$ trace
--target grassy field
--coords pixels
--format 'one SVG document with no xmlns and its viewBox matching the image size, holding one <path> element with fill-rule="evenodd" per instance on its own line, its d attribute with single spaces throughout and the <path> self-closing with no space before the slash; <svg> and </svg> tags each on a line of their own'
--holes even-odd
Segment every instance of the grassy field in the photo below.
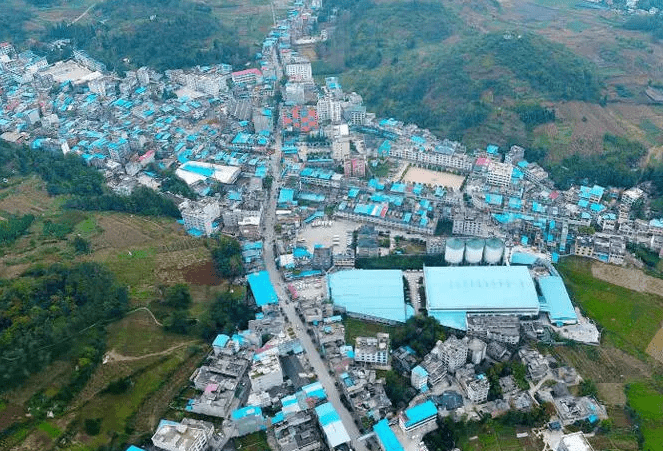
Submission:
<svg viewBox="0 0 663 451">
<path fill-rule="evenodd" d="M 663 317 L 663 298 L 654 294 L 637 292 L 594 278 L 591 272 L 591 261 L 575 258 L 566 258 L 561 261 L 558 268 L 564 279 L 572 298 L 583 310 L 587 315 L 598 323 L 604 330 L 604 339 L 619 348 L 636 355 L 643 355 L 648 345 L 660 327 Z"/>
<path fill-rule="evenodd" d="M 491 425 L 477 425 L 468 435 L 469 438 L 461 443 L 457 443 L 456 446 L 464 450 L 471 451 L 507 450 L 512 451 L 537 451 L 543 449 L 543 444 L 541 440 L 529 433 L 528 437 L 518 439 L 516 436 L 516 432 L 527 432 L 525 427 L 518 429 L 495 423 Z"/>
<path fill-rule="evenodd" d="M 644 382 L 633 383 L 628 386 L 626 392 L 629 405 L 636 413 L 642 422 L 643 428 L 642 432 L 645 440 L 644 449 L 653 451 L 663 449 L 663 393 L 655 388 L 652 382 Z"/>
<path fill-rule="evenodd" d="M 345 342 L 354 346 L 355 338 L 361 336 L 374 336 L 378 333 L 392 333 L 395 328 L 394 326 L 389 326 L 381 324 L 364 321 L 353 318 L 348 317 L 344 320 L 345 332 Z"/>
<path fill-rule="evenodd" d="M 564 258 L 558 267 L 574 300 L 590 318 L 594 319 L 603 329 L 603 344 L 599 348 L 580 345 L 556 348 L 555 352 L 560 359 L 574 366 L 583 377 L 592 379 L 597 382 L 600 399 L 613 409 L 610 414 L 618 428 L 609 434 L 599 435 L 593 439 L 597 449 L 632 449 L 635 438 L 630 423 L 619 409 L 626 403 L 633 411 L 639 422 L 644 438 L 644 450 L 663 450 L 663 387 L 654 381 L 660 381 L 663 370 L 660 364 L 646 354 L 645 349 L 659 329 L 663 315 L 663 298 L 654 294 L 635 291 L 592 277 L 592 262 L 586 259 Z"/>
</svg>

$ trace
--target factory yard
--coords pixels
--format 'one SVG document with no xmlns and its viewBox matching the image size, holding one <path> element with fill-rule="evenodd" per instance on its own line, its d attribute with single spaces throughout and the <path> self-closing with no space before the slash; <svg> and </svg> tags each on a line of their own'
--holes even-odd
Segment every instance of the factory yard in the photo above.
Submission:
<svg viewBox="0 0 663 451">
<path fill-rule="evenodd" d="M 306 226 L 300 230 L 298 236 L 300 240 L 305 240 L 307 245 L 311 246 L 316 244 L 320 244 L 326 247 L 333 247 L 333 253 L 344 253 L 348 247 L 352 244 L 352 233 L 357 227 L 356 223 L 343 220 L 334 220 L 332 221 L 316 221 Z M 321 224 L 316 226 L 315 224 Z"/>
<path fill-rule="evenodd" d="M 465 180 L 464 176 L 457 175 L 446 172 L 435 171 L 416 167 L 410 167 L 405 174 L 402 179 L 403 182 L 409 182 L 420 183 L 435 186 L 435 185 L 450 188 L 454 190 L 459 190 Z"/>
</svg>

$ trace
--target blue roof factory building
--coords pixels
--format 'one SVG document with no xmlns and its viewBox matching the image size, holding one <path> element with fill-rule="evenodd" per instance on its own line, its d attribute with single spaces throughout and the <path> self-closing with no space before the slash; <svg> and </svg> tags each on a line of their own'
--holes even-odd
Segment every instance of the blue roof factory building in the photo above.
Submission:
<svg viewBox="0 0 663 451">
<path fill-rule="evenodd" d="M 402 323 L 415 314 L 413 308 L 405 303 L 402 270 L 345 270 L 328 275 L 329 296 L 337 309 L 344 311 L 350 316 L 368 320 L 390 324 Z"/>
</svg>

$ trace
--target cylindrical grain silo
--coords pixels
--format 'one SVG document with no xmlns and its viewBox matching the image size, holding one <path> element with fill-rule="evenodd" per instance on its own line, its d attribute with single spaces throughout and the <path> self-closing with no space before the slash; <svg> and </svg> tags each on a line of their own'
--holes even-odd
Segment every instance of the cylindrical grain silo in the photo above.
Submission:
<svg viewBox="0 0 663 451">
<path fill-rule="evenodd" d="M 484 260 L 486 264 L 492 265 L 496 265 L 501 263 L 504 252 L 505 246 L 502 240 L 495 238 L 491 238 L 486 240 L 484 252 Z"/>
<path fill-rule="evenodd" d="M 477 238 L 474 238 L 467 241 L 465 245 L 465 263 L 472 265 L 480 264 L 483 258 L 483 254 L 484 250 L 485 240 Z"/>
<path fill-rule="evenodd" d="M 446 263 L 450 265 L 460 265 L 462 262 L 465 249 L 465 242 L 458 238 L 450 238 L 446 240 L 444 259 Z"/>
</svg>

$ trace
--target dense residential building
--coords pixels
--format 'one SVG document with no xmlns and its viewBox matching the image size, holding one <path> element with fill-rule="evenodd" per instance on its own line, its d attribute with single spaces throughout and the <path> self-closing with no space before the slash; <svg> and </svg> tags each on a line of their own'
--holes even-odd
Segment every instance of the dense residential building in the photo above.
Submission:
<svg viewBox="0 0 663 451">
<path fill-rule="evenodd" d="M 435 405 L 432 401 L 428 400 L 423 403 L 410 408 L 403 411 L 399 417 L 399 424 L 404 433 L 411 437 L 415 435 L 420 436 L 437 428 L 436 420 L 437 418 L 437 409 Z"/>
<path fill-rule="evenodd" d="M 491 161 L 488 168 L 488 172 L 487 183 L 490 185 L 505 188 L 510 186 L 513 169 L 513 165 L 506 163 L 500 163 L 495 161 Z"/>
<path fill-rule="evenodd" d="M 362 363 L 371 364 L 384 367 L 388 366 L 389 362 L 390 347 L 389 334 L 385 333 L 378 333 L 376 337 L 356 337 L 355 350 L 355 362 Z"/>
<path fill-rule="evenodd" d="M 303 133 L 308 133 L 319 128 L 316 108 L 303 105 L 296 105 L 291 107 L 285 106 L 280 109 L 281 115 L 281 123 L 284 129 L 289 131 Z"/>
<path fill-rule="evenodd" d="M 161 421 L 155 433 L 152 437 L 152 441 L 155 447 L 167 451 L 201 451 L 205 450 L 214 430 L 213 424 L 203 421 L 186 418 L 179 423 L 165 420 Z"/>
<path fill-rule="evenodd" d="M 412 369 L 411 374 L 410 381 L 412 386 L 417 390 L 421 390 L 427 386 L 428 380 L 428 373 L 422 366 L 418 365 Z"/>
<path fill-rule="evenodd" d="M 217 227 L 215 227 L 214 221 L 220 217 L 221 213 L 219 204 L 216 199 L 211 199 L 207 200 L 195 201 L 187 200 L 180 205 L 180 209 L 186 230 L 194 229 L 208 236 L 215 232 Z"/>
</svg>

